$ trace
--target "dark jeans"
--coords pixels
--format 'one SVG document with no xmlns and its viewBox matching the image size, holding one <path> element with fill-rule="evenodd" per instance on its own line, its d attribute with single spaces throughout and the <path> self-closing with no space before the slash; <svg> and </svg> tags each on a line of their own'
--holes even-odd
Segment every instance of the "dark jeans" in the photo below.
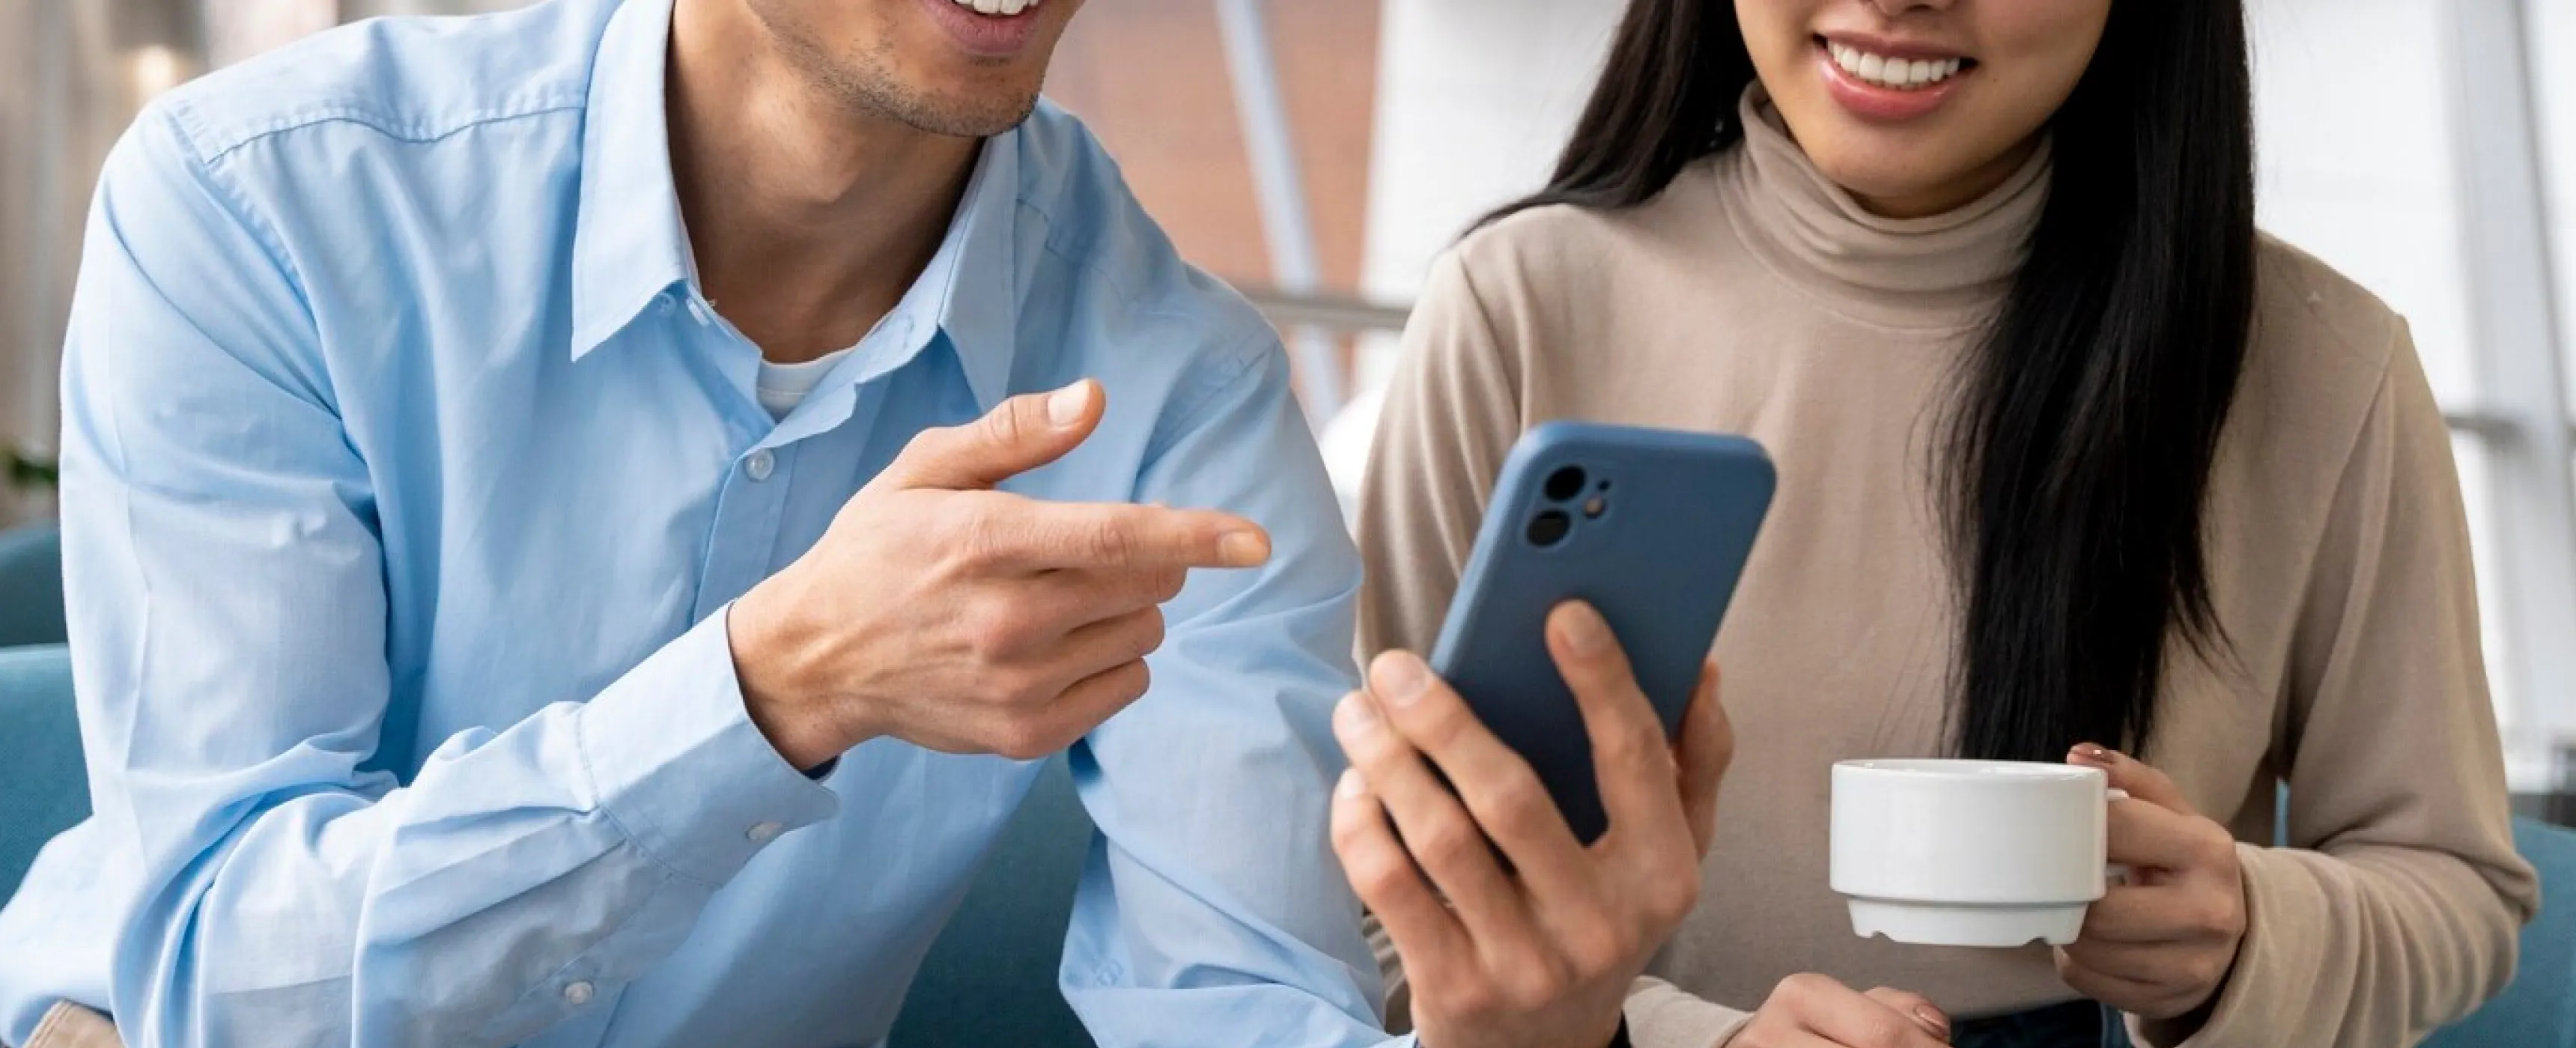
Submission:
<svg viewBox="0 0 2576 1048">
<path fill-rule="evenodd" d="M 1955 1048 L 2132 1048 L 2120 1012 L 2090 1001 L 2077 1001 L 2006 1015 L 1957 1022 L 1952 1042 Z"/>
</svg>

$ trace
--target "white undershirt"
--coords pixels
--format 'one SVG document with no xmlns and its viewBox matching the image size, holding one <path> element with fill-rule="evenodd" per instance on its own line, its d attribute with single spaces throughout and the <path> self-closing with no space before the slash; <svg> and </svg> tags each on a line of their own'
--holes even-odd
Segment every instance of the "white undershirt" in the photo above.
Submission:
<svg viewBox="0 0 2576 1048">
<path fill-rule="evenodd" d="M 756 380 L 756 395 L 760 404 L 776 420 L 781 420 L 799 405 L 841 359 L 851 354 L 857 347 L 851 346 L 806 363 L 783 364 L 762 360 Z"/>
</svg>

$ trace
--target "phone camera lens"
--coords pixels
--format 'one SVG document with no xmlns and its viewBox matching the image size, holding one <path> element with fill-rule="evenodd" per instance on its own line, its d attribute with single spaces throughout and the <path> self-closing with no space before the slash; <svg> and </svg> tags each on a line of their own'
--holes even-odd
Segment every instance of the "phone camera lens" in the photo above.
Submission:
<svg viewBox="0 0 2576 1048">
<path fill-rule="evenodd" d="M 1564 511 L 1551 509 L 1539 513 L 1531 522 L 1527 531 L 1527 538 L 1534 545 L 1542 548 L 1551 547 L 1563 541 L 1571 530 L 1572 518 Z"/>
<path fill-rule="evenodd" d="M 1554 471 L 1545 482 L 1544 493 L 1550 501 L 1565 502 L 1581 494 L 1587 482 L 1587 478 L 1583 469 L 1577 466 L 1567 466 Z"/>
</svg>

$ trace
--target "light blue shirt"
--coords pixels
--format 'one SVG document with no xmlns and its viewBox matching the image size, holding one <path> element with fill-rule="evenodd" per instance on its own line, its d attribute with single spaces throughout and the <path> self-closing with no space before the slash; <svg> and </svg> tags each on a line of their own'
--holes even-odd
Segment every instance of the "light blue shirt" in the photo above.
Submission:
<svg viewBox="0 0 2576 1048">
<path fill-rule="evenodd" d="M 52 844 L 0 919 L 0 1035 L 21 1042 L 56 996 L 109 1008 L 133 1045 L 852 1045 L 883 1038 L 919 960 L 1034 777 L 1036 765 L 874 740 L 815 782 L 783 762 L 747 718 L 725 636 L 727 603 L 810 547 L 841 505 L 921 428 L 969 421 L 1007 396 L 1097 376 L 1110 397 L 1102 430 L 1067 460 L 1010 485 L 1034 497 L 1226 507 L 1268 527 L 1277 558 L 1260 572 L 1198 574 L 1174 604 L 1150 694 L 1072 750 L 1079 793 L 1098 826 L 1059 974 L 1064 992 L 1104 1045 L 1374 1044 L 1379 982 L 1325 830 L 1328 791 L 1341 766 L 1327 711 L 1347 687 L 1356 564 L 1274 335 L 1238 296 L 1183 264 L 1077 121 L 1051 106 L 988 144 L 938 255 L 883 324 L 780 422 L 754 400 L 758 354 L 696 289 L 667 156 L 663 96 L 670 0 L 560 0 L 486 19 L 366 22 L 206 78 L 155 103 L 110 158 L 91 221 L 66 360 L 63 510 L 75 671 L 96 816 Z"/>
</svg>

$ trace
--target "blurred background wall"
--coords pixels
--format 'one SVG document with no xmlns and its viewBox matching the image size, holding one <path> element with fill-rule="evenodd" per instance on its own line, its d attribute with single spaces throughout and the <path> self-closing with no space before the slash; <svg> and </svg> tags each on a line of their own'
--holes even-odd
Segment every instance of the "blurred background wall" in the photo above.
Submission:
<svg viewBox="0 0 2576 1048">
<path fill-rule="evenodd" d="M 49 459 L 55 421 L 54 364 L 69 303 L 86 201 L 103 155 L 143 101 L 203 69 L 207 45 L 197 0 L 126 0 L 122 1 L 0 0 L 0 446 L 41 461 Z M 16 482 L 0 490 L 0 522 L 41 513 L 49 502 L 42 487 Z"/>
<path fill-rule="evenodd" d="M 2479 560 L 2491 666 L 2521 785 L 2558 775 L 2556 749 L 2576 742 L 2576 527 L 2567 407 L 2576 379 L 2563 351 L 2576 337 L 2576 67 L 2539 59 L 2576 45 L 2576 6 L 2559 0 L 2251 0 L 2256 38 L 2261 216 L 2265 227 L 2371 287 L 2409 317 L 2435 387 L 2453 416 Z M 1356 485 L 1378 388 L 1396 356 L 1393 336 L 1429 262 L 1477 214 L 1540 184 L 1597 68 L 1620 0 L 1091 0 L 1057 56 L 1048 92 L 1090 122 L 1188 257 L 1250 292 L 1289 332 L 1303 391 L 1341 485 Z M 99 158 L 145 98 L 191 75 L 345 20 L 389 14 L 462 14 L 518 6 L 518 0 L 0 0 L 0 444 L 27 462 L 0 501 L 0 523 L 46 512 L 41 473 L 53 446 L 55 365 L 84 210 Z"/>
</svg>

